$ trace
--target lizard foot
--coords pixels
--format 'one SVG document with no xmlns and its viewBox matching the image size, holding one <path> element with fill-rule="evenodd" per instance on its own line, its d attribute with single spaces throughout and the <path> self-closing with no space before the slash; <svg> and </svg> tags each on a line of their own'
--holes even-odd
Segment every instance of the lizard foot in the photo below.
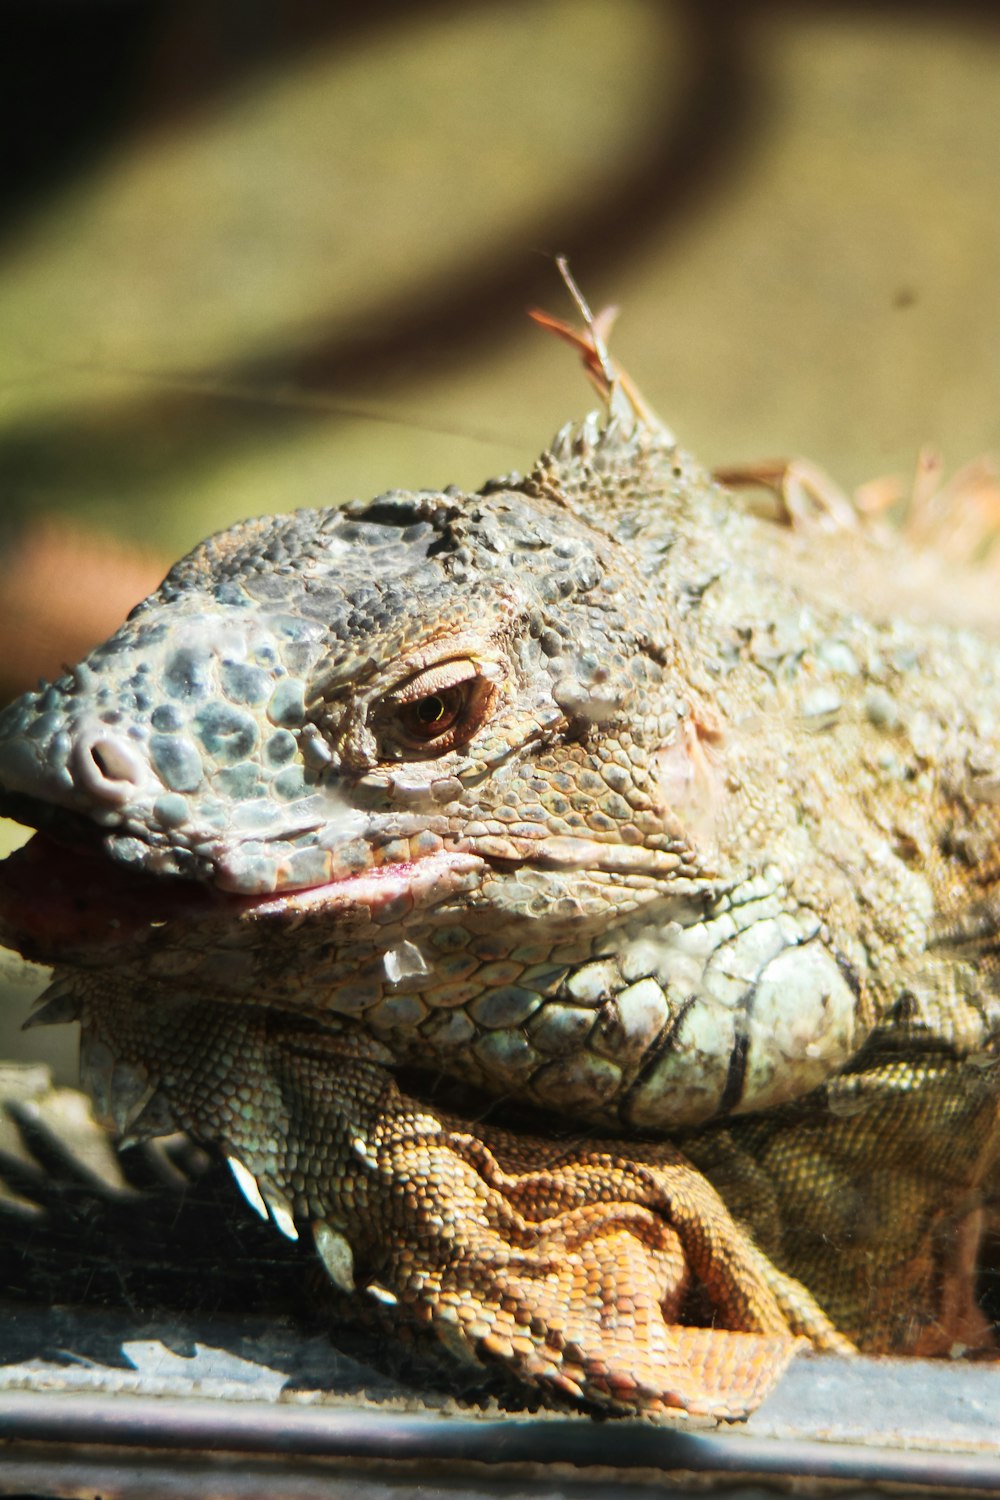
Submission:
<svg viewBox="0 0 1000 1500">
<path fill-rule="evenodd" d="M 737 1420 L 755 1409 L 800 1347 L 849 1348 L 802 1286 L 777 1272 L 731 1216 L 713 1187 L 677 1148 L 665 1142 L 558 1141 L 469 1124 L 402 1093 L 378 1043 L 353 1030 L 319 1029 L 262 1011 L 201 1003 L 175 1007 L 135 1029 L 127 1009 L 92 1007 L 89 1018 L 116 1059 L 138 1064 L 169 1099 L 176 1124 L 223 1145 L 248 1202 L 292 1238 L 308 1225 L 326 1270 L 343 1291 L 364 1290 L 401 1319 L 429 1331 L 464 1362 L 496 1366 L 562 1399 L 619 1412 Z M 187 1059 L 184 1071 L 170 1066 L 179 1046 Z"/>
<path fill-rule="evenodd" d="M 458 1356 L 484 1363 L 499 1362 L 516 1375 L 573 1400 L 624 1411 L 733 1419 L 745 1416 L 761 1401 L 810 1332 L 825 1347 L 847 1347 L 801 1287 L 773 1272 L 700 1173 L 673 1146 L 584 1140 L 570 1144 L 467 1125 L 408 1097 L 384 1073 L 377 1113 L 355 1141 L 355 1160 L 335 1185 L 335 1203 L 360 1205 L 375 1240 L 364 1248 L 378 1266 L 377 1296 L 395 1298 L 402 1314 L 430 1328 Z M 367 1092 L 362 1076 L 373 1064 L 339 1056 L 335 1067 L 319 1067 L 298 1055 L 295 1075 L 328 1139 L 341 1132 L 344 1074 L 357 1080 L 347 1093 L 353 1101 Z M 685 1326 L 692 1315 L 711 1326 Z"/>
</svg>

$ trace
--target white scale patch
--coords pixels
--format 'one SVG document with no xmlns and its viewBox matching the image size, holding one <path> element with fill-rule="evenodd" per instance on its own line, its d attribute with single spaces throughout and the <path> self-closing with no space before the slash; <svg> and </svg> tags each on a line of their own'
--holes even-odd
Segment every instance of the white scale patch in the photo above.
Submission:
<svg viewBox="0 0 1000 1500">
<path fill-rule="evenodd" d="M 636 923 L 618 955 L 622 974 L 646 1003 L 634 1019 L 648 1029 L 650 1005 L 661 995 L 663 1024 L 677 1023 L 670 1047 L 631 1095 L 630 1112 L 633 1124 L 660 1127 L 699 1124 L 714 1117 L 722 1107 L 736 1049 L 745 1046 L 745 1065 L 738 1099 L 724 1101 L 736 1113 L 771 1107 L 810 1091 L 845 1063 L 856 1046 L 856 997 L 835 958 L 817 939 L 818 923 L 810 914 L 790 915 L 774 876 L 756 880 L 726 900 L 724 908 L 707 917 L 695 907 L 676 908 L 673 920 L 658 926 Z"/>
<path fill-rule="evenodd" d="M 385 953 L 383 962 L 386 979 L 393 984 L 397 984 L 406 978 L 426 975 L 429 971 L 422 953 L 416 945 L 407 940 Z"/>
</svg>

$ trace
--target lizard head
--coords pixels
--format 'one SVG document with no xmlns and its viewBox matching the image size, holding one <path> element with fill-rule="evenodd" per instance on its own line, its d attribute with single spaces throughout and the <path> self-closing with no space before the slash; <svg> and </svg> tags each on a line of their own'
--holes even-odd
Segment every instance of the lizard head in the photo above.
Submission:
<svg viewBox="0 0 1000 1500">
<path fill-rule="evenodd" d="M 23 696 L 0 716 L 1 810 L 41 831 L 0 873 L 0 932 L 7 943 L 39 961 L 99 968 L 113 961 L 146 980 L 211 984 L 213 991 L 282 1004 L 361 1010 L 407 979 L 463 984 L 462 965 L 448 953 L 456 923 L 506 933 L 505 953 L 545 933 L 549 947 L 608 927 L 609 910 L 623 913 L 708 874 L 672 801 L 697 714 L 654 577 L 600 518 L 600 491 L 610 492 L 611 469 L 656 459 L 649 435 L 590 425 L 563 437 L 527 480 L 493 481 L 480 492 L 389 492 L 370 503 L 250 521 L 208 540 L 181 562 L 113 637 L 55 683 Z"/>
</svg>

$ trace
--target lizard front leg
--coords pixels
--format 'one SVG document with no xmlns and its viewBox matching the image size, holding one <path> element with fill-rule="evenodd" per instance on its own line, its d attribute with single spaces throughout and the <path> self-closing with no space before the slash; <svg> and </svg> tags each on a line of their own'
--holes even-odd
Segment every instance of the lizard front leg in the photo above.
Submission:
<svg viewBox="0 0 1000 1500">
<path fill-rule="evenodd" d="M 736 1223 L 706 1179 L 669 1143 L 561 1142 L 468 1125 L 402 1093 L 378 1044 L 355 1030 L 330 1031 L 255 1009 L 184 1000 L 154 1013 L 108 999 L 106 990 L 86 1006 L 87 1056 L 103 1062 L 105 1080 L 89 1079 L 114 1111 L 115 1075 L 134 1097 L 143 1082 L 151 1131 L 162 1129 L 166 1119 L 223 1146 L 250 1201 L 292 1236 L 308 1226 L 327 1271 L 343 1290 L 367 1289 L 401 1319 L 425 1328 L 465 1361 L 499 1365 L 556 1396 L 622 1411 L 737 1419 L 756 1407 L 799 1347 L 849 1348 L 802 1286 L 777 1271 Z M 130 1127 L 134 1136 L 148 1129 L 142 1113 Z"/>
</svg>

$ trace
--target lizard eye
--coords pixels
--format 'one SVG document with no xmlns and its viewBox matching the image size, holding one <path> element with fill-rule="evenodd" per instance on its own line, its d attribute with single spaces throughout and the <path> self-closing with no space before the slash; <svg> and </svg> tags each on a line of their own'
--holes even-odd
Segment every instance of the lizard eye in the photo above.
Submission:
<svg viewBox="0 0 1000 1500">
<path fill-rule="evenodd" d="M 462 687 L 455 686 L 437 693 L 429 694 L 401 707 L 398 712 L 397 721 L 411 737 L 428 741 L 434 740 L 449 732 L 461 716 L 467 694 Z"/>
<path fill-rule="evenodd" d="M 443 663 L 419 673 L 383 699 L 383 710 L 389 714 L 389 736 L 400 750 L 420 750 L 438 755 L 467 742 L 487 718 L 496 695 L 496 687 L 487 667 L 468 659 Z"/>
</svg>

